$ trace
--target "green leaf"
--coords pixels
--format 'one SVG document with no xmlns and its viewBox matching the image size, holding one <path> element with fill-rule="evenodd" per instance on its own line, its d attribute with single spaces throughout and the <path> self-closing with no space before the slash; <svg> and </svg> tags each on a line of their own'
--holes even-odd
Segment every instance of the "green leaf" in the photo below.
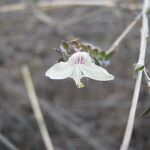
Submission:
<svg viewBox="0 0 150 150">
<path fill-rule="evenodd" d="M 95 48 L 96 49 L 92 49 L 91 52 L 92 57 L 97 57 L 98 56 L 98 52 L 99 50 Z"/>
<path fill-rule="evenodd" d="M 141 116 L 144 116 L 150 114 L 150 107 L 148 108 L 143 112 L 139 115 Z"/>
<path fill-rule="evenodd" d="M 99 51 L 99 56 L 100 54 L 103 58 L 106 54 L 106 52 L 105 51 L 101 51 L 100 53 Z"/>
<path fill-rule="evenodd" d="M 144 65 L 140 66 L 142 65 L 135 64 L 134 66 L 134 70 L 136 73 L 143 70 L 144 69 Z"/>
<path fill-rule="evenodd" d="M 99 51 L 97 58 L 100 60 L 104 60 L 106 55 L 106 52 L 105 51 L 101 51 L 100 53 Z"/>
<path fill-rule="evenodd" d="M 81 49 L 86 52 L 89 52 L 90 51 L 89 47 L 85 46 L 87 45 L 81 44 L 80 45 Z"/>
<path fill-rule="evenodd" d="M 69 44 L 67 42 L 63 41 L 63 42 L 60 47 L 60 48 L 63 52 L 67 53 L 68 50 L 69 52 Z"/>
<path fill-rule="evenodd" d="M 105 55 L 105 59 L 108 60 L 113 56 L 114 52 L 113 50 L 112 52 L 108 53 Z"/>
</svg>

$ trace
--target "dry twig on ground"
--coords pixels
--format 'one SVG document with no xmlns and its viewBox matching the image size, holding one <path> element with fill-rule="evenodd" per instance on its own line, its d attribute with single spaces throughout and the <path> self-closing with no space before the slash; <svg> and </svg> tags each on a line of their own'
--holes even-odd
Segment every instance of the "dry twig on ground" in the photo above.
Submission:
<svg viewBox="0 0 150 150">
<path fill-rule="evenodd" d="M 117 0 L 116 1 L 112 0 L 102 0 L 104 1 L 92 0 L 93 1 L 89 0 L 75 1 L 66 0 L 60 1 L 62 0 L 57 0 L 55 1 L 41 1 L 37 3 L 38 7 L 41 9 L 46 11 L 47 10 L 63 7 L 68 6 L 100 6 L 113 7 L 117 7 L 117 1 Z M 13 12 L 26 10 L 26 5 L 24 3 L 20 2 L 21 3 L 11 4 L 5 5 L 0 7 L 0 12 L 2 13 L 9 12 Z M 141 9 L 141 5 L 137 4 L 131 4 L 127 6 L 128 5 L 121 4 L 123 5 L 119 5 L 118 7 L 122 9 L 131 9 L 129 10 Z"/>
<path fill-rule="evenodd" d="M 0 142 L 1 142 L 10 150 L 19 150 L 16 146 L 9 141 L 6 137 L 3 137 L 5 136 L 0 133 Z"/>
<path fill-rule="evenodd" d="M 35 117 L 37 121 L 41 134 L 46 148 L 48 150 L 54 150 L 50 137 L 48 133 L 48 131 L 43 117 L 38 101 L 35 91 L 32 81 L 29 70 L 27 66 L 23 66 L 22 69 L 22 73 L 25 83 L 28 95 L 29 96 L 31 105 L 34 112 Z"/>
<path fill-rule="evenodd" d="M 64 1 L 60 0 L 55 0 L 57 1 L 39 1 L 37 4 L 37 5 L 40 9 L 47 10 L 48 10 L 61 7 L 64 6 L 100 6 L 113 7 L 115 6 L 117 1 L 109 0 L 100 0 L 102 1 L 96 0 L 91 0 L 93 1 L 89 0 L 79 1 L 62 0 Z M 25 3 L 20 2 L 20 3 L 5 5 L 0 7 L 0 11 L 1 13 L 8 12 L 12 12 L 25 10 L 27 7 Z"/>
</svg>

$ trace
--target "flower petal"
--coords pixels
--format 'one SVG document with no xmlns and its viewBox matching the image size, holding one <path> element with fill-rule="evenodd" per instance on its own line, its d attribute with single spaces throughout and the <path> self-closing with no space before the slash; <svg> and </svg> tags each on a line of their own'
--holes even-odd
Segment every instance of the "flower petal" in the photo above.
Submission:
<svg viewBox="0 0 150 150">
<path fill-rule="evenodd" d="M 71 63 L 65 62 L 61 62 L 59 63 L 58 63 L 51 67 L 45 74 L 47 76 L 52 79 L 64 79 L 68 77 L 72 74 L 73 68 L 70 64 Z"/>
<path fill-rule="evenodd" d="M 110 74 L 103 68 L 98 66 L 93 63 L 90 64 L 82 66 L 82 71 L 85 76 L 95 80 L 104 81 L 113 80 L 114 78 L 114 76 Z"/>
<path fill-rule="evenodd" d="M 75 66 L 72 74 L 70 77 L 71 78 L 74 80 L 78 88 L 83 88 L 84 86 L 84 84 L 80 81 L 83 76 L 84 78 L 84 75 L 82 74 L 80 66 L 76 65 L 78 66 Z"/>
</svg>

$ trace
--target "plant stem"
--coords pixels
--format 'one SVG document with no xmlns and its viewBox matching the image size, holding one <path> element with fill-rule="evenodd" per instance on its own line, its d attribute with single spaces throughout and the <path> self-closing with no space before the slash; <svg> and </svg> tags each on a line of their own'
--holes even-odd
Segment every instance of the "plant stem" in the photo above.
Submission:
<svg viewBox="0 0 150 150">
<path fill-rule="evenodd" d="M 122 33 L 114 42 L 107 52 L 108 53 L 112 53 L 110 52 L 116 51 L 116 49 L 122 41 L 130 31 L 136 24 L 139 20 L 141 17 L 141 13 L 137 15 L 134 19 L 127 27 Z"/>
<path fill-rule="evenodd" d="M 44 143 L 47 150 L 54 150 L 49 134 L 44 120 L 41 109 L 40 108 L 38 100 L 36 94 L 33 84 L 29 70 L 30 69 L 26 66 L 23 66 L 22 69 L 22 73 L 25 83 L 27 91 L 30 101 L 35 117 L 37 121 L 37 123 L 39 127 Z"/>
<path fill-rule="evenodd" d="M 127 150 L 129 146 L 130 141 L 133 129 L 135 116 L 137 105 L 139 97 L 139 95 L 141 84 L 143 70 L 141 71 L 139 71 L 137 77 L 133 95 L 132 102 L 130 110 L 127 124 L 123 140 L 120 150 Z M 142 66 L 143 65 L 145 64 L 145 56 L 147 43 L 148 29 L 148 23 L 147 12 L 149 8 L 150 4 L 150 1 L 148 0 L 144 0 L 143 4 L 142 13 L 142 23 L 141 36 L 141 40 L 140 51 L 139 55 L 138 64 Z"/>
<path fill-rule="evenodd" d="M 0 142 L 1 142 L 10 150 L 20 150 L 13 144 L 5 137 L 0 133 Z"/>
<path fill-rule="evenodd" d="M 80 1 L 66 0 L 56 0 L 54 1 L 40 1 L 36 3 L 39 8 L 42 9 L 47 10 L 57 8 L 64 6 L 100 6 L 113 7 L 115 6 L 117 1 L 109 0 L 100 0 L 102 1 L 96 0 L 84 0 Z M 6 5 L 0 7 L 0 12 L 2 13 L 9 12 L 13 12 L 25 10 L 27 8 L 25 3 L 20 2 L 19 3 Z"/>
</svg>

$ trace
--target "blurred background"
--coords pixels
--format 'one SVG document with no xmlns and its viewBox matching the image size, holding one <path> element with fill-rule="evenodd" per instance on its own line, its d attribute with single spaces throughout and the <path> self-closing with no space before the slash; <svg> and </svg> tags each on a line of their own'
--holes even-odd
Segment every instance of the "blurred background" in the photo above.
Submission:
<svg viewBox="0 0 150 150">
<path fill-rule="evenodd" d="M 138 22 L 120 44 L 111 60 L 110 64 L 106 69 L 115 76 L 115 80 L 108 82 L 98 82 L 86 79 L 86 87 L 82 89 L 78 89 L 75 85 L 73 80 L 69 79 L 57 81 L 48 79 L 45 75 L 46 70 L 58 61 L 60 55 L 52 48 L 59 48 L 60 44 L 62 40 L 71 40 L 75 38 L 79 38 L 83 41 L 92 43 L 94 45 L 99 47 L 103 50 L 107 50 L 117 38 L 125 29 L 140 11 L 142 1 L 138 0 L 98 0 L 106 4 L 99 6 L 88 4 L 84 6 L 79 5 L 63 6 L 64 1 L 59 1 L 60 6 L 53 1 L 53 5 L 40 5 L 36 7 L 37 1 L 23 0 L 0 0 L 0 130 L 1 136 L 6 138 L 20 150 L 44 150 L 45 148 L 37 123 L 30 104 L 21 72 L 21 68 L 23 64 L 27 64 L 30 69 L 32 78 L 42 111 L 55 149 L 58 150 L 116 150 L 120 147 L 125 129 L 133 92 L 134 88 L 133 69 L 133 64 L 137 62 L 138 58 L 140 43 L 140 35 L 141 21 Z M 150 150 L 150 120 L 149 115 L 145 116 L 139 116 L 142 112 L 150 106 L 150 99 L 146 83 L 143 79 L 140 95 L 133 133 L 130 145 L 130 150 Z M 148 37 L 148 47 L 146 57 L 146 67 L 150 71 L 149 57 L 150 59 L 149 43 L 150 39 Z M 3 138 L 0 138 L 0 150 L 7 150 L 8 148 L 4 143 Z M 37 3 L 43 2 L 52 2 L 51 0 L 42 0 Z M 80 2 L 80 0 L 72 0 L 71 3 Z"/>
</svg>

